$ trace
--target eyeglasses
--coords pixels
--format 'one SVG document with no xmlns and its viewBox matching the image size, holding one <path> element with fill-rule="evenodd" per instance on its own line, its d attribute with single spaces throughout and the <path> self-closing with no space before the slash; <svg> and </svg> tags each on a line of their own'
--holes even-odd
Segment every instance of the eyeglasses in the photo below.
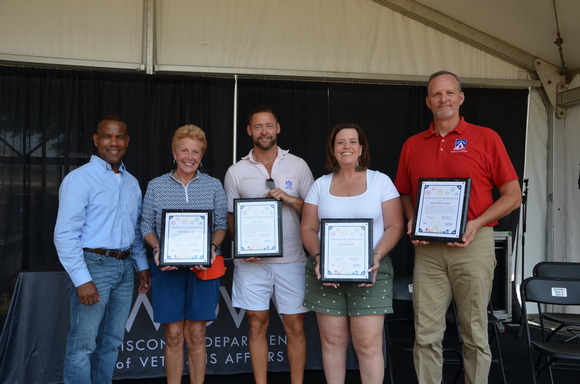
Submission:
<svg viewBox="0 0 580 384">
<path fill-rule="evenodd" d="M 273 179 L 272 178 L 268 178 L 267 180 L 266 178 L 266 186 L 268 189 L 272 189 L 275 188 L 275 183 Z"/>
</svg>

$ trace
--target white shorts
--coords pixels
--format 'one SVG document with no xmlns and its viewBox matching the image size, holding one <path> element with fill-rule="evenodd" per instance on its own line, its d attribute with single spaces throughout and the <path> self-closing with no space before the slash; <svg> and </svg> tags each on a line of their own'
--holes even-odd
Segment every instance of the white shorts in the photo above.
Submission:
<svg viewBox="0 0 580 384">
<path fill-rule="evenodd" d="M 232 302 L 234 307 L 256 311 L 269 310 L 271 298 L 279 314 L 296 314 L 309 312 L 303 305 L 305 292 L 305 267 L 306 261 L 290 263 L 271 264 L 261 263 L 254 263 L 241 260 L 235 262 L 232 292 Z"/>
</svg>

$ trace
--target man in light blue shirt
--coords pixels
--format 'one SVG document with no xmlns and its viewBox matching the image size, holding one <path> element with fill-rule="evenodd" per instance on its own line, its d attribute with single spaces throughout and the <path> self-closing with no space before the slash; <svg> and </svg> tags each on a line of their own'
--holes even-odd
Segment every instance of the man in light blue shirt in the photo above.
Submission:
<svg viewBox="0 0 580 384">
<path fill-rule="evenodd" d="M 67 338 L 67 345 L 64 366 L 64 384 L 92 384 L 111 383 L 119 348 L 123 342 L 124 331 L 132 300 L 134 281 L 134 269 L 138 270 L 140 280 L 139 293 L 145 293 L 150 289 L 151 281 L 143 240 L 140 231 L 141 191 L 136 178 L 127 172 L 122 160 L 128 147 L 129 139 L 127 126 L 119 117 L 111 115 L 101 119 L 92 138 L 98 154 L 92 156 L 90 162 L 71 172 L 64 178 L 59 191 L 59 207 L 54 236 L 54 241 L 61 263 L 69 275 L 70 312 L 71 328 Z"/>
</svg>

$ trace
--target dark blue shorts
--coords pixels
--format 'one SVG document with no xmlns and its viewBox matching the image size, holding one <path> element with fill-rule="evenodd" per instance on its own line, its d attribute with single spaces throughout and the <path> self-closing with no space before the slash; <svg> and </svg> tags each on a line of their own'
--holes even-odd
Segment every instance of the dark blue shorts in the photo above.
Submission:
<svg viewBox="0 0 580 384">
<path fill-rule="evenodd" d="M 216 308 L 220 295 L 220 279 L 206 280 L 199 279 L 195 273 L 187 268 L 182 268 L 172 271 L 161 271 L 153 262 L 151 267 L 152 277 L 152 301 L 154 313 L 154 321 L 160 323 L 169 323 L 188 319 L 194 321 L 212 321 L 216 319 Z"/>
</svg>

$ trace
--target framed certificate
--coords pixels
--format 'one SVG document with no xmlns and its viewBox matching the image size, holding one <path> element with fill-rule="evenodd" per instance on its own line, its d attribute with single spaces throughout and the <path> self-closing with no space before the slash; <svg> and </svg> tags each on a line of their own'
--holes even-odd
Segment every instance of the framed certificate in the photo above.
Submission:
<svg viewBox="0 0 580 384">
<path fill-rule="evenodd" d="M 162 227 L 160 243 L 160 266 L 192 267 L 196 265 L 211 266 L 211 236 L 212 220 L 211 211 L 207 210 L 162 210 Z"/>
<path fill-rule="evenodd" d="M 419 181 L 415 214 L 411 239 L 438 242 L 462 242 L 462 238 L 466 225 L 471 182 L 471 178 L 421 178 Z"/>
<path fill-rule="evenodd" d="M 322 282 L 341 282 L 372 283 L 372 275 L 369 270 L 373 263 L 372 255 L 373 249 L 373 219 L 321 219 L 321 245 L 320 270 Z"/>
<path fill-rule="evenodd" d="M 253 199 L 234 199 L 234 216 L 235 228 L 234 251 L 234 258 L 265 257 L 282 257 L 282 202 L 272 198 L 257 198 Z"/>
</svg>

